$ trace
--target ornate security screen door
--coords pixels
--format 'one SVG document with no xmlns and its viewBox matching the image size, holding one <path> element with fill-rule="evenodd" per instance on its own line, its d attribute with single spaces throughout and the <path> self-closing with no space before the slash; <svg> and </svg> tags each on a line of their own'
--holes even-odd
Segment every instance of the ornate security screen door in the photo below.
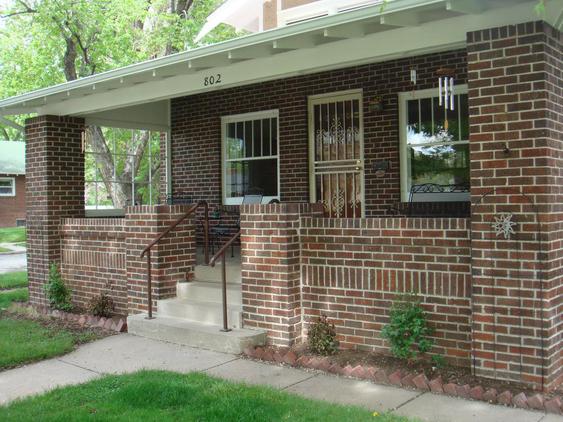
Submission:
<svg viewBox="0 0 563 422">
<path fill-rule="evenodd" d="M 326 213 L 329 217 L 344 218 L 362 217 L 364 213 L 364 177 L 362 94 L 358 91 L 326 96 L 310 97 L 309 104 L 310 173 L 310 189 L 312 202 L 320 202 L 324 204 Z"/>
</svg>

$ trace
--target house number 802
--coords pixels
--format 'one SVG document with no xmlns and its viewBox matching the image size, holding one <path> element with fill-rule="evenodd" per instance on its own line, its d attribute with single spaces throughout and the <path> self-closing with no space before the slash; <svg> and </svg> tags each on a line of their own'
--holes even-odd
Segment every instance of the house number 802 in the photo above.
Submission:
<svg viewBox="0 0 563 422">
<path fill-rule="evenodd" d="M 210 86 L 221 83 L 221 74 L 215 74 L 217 75 L 206 76 L 204 79 L 204 86 Z"/>
</svg>

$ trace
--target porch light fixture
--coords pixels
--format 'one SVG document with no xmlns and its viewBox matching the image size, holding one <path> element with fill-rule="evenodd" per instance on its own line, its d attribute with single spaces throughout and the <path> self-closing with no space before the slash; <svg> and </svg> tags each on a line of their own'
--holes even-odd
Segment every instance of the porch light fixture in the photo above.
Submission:
<svg viewBox="0 0 563 422">
<path fill-rule="evenodd" d="M 454 111 L 454 103 L 455 105 L 454 96 L 454 69 L 450 68 L 441 68 L 436 71 L 437 76 L 438 74 L 439 100 L 439 106 L 444 106 L 445 119 L 444 122 L 444 128 L 447 132 L 448 128 L 447 110 Z"/>
</svg>

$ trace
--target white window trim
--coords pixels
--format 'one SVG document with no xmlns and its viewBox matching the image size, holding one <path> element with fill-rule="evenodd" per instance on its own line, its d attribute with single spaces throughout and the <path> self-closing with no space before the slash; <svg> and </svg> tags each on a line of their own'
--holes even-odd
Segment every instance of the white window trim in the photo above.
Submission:
<svg viewBox="0 0 563 422">
<path fill-rule="evenodd" d="M 11 181 L 12 193 L 0 193 L 0 196 L 3 197 L 15 197 L 16 195 L 16 182 L 14 177 L 0 177 L 0 181 Z"/>
<path fill-rule="evenodd" d="M 270 118 L 277 118 L 277 148 L 276 155 L 254 158 L 246 158 L 245 160 L 276 158 L 277 162 L 277 186 L 278 196 L 264 196 L 261 203 L 267 203 L 274 199 L 280 200 L 281 179 L 280 170 L 280 140 L 279 133 L 280 129 L 279 110 L 269 110 L 225 116 L 221 116 L 221 156 L 222 178 L 222 201 L 223 205 L 241 205 L 243 201 L 244 197 L 236 197 L 226 198 L 227 189 L 226 166 L 226 128 L 228 123 L 234 123 L 242 121 L 255 120 Z"/>
<path fill-rule="evenodd" d="M 399 136 L 400 158 L 401 197 L 402 202 L 408 202 L 410 193 L 408 177 L 409 175 L 409 166 L 407 150 L 407 138 L 406 127 L 408 118 L 406 105 L 408 100 L 434 97 L 438 96 L 438 88 L 430 88 L 421 90 L 401 92 L 398 94 L 399 106 Z M 465 83 L 464 85 L 458 85 L 454 87 L 454 95 L 459 94 L 468 94 L 468 87 Z M 457 141 L 458 144 L 467 144 L 469 141 Z M 440 145 L 444 143 L 438 142 L 431 145 Z"/>
</svg>

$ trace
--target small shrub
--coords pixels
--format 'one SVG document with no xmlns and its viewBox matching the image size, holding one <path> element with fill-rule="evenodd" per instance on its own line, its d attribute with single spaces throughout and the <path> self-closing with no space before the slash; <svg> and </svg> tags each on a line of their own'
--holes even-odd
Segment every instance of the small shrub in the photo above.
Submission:
<svg viewBox="0 0 563 422">
<path fill-rule="evenodd" d="M 431 358 L 431 360 L 434 366 L 438 368 L 443 368 L 447 366 L 446 360 L 445 359 L 443 355 L 437 354 L 439 355 L 433 355 Z"/>
<path fill-rule="evenodd" d="M 89 301 L 87 307 L 88 312 L 94 316 L 103 317 L 111 317 L 114 311 L 114 303 L 111 297 L 103 293 L 93 297 Z"/>
<path fill-rule="evenodd" d="M 336 332 L 334 324 L 329 323 L 327 317 L 323 315 L 317 321 L 310 325 L 308 333 L 308 339 L 309 347 L 313 353 L 324 355 L 330 355 L 335 353 L 338 347 L 338 342 L 336 339 Z"/>
<path fill-rule="evenodd" d="M 412 293 L 400 296 L 401 297 L 393 303 L 390 313 L 390 322 L 382 329 L 382 337 L 388 340 L 391 345 L 391 351 L 394 356 L 403 359 L 412 360 L 417 358 L 419 353 L 425 353 L 431 348 L 433 341 L 427 337 L 432 334 L 432 330 L 427 324 L 426 315 L 420 303 L 420 300 L 416 294 Z"/>
<path fill-rule="evenodd" d="M 70 289 L 66 286 L 62 278 L 58 267 L 56 263 L 52 263 L 50 267 L 48 281 L 44 287 L 47 299 L 52 308 L 64 311 L 69 311 L 72 309 Z"/>
</svg>

